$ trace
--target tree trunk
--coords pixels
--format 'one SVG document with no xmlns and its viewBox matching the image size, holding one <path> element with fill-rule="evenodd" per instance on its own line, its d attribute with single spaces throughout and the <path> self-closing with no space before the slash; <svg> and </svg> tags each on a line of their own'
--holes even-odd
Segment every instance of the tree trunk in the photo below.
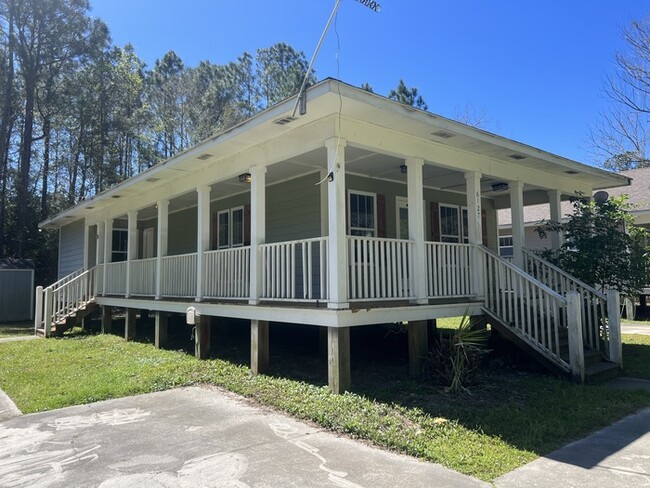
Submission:
<svg viewBox="0 0 650 488">
<path fill-rule="evenodd" d="M 45 220 L 48 215 L 48 198 L 49 176 L 50 152 L 51 128 L 50 116 L 45 116 L 43 120 L 44 148 L 43 160 L 42 179 L 41 199 L 40 220 Z"/>
<path fill-rule="evenodd" d="M 33 136 L 34 108 L 36 88 L 33 74 L 26 71 L 24 75 L 25 81 L 25 104 L 24 123 L 20 151 L 20 166 L 18 176 L 16 183 L 17 229 L 18 236 L 17 243 L 17 252 L 20 258 L 25 251 L 26 231 L 28 225 L 29 189 L 29 179 L 31 164 Z"/>
</svg>

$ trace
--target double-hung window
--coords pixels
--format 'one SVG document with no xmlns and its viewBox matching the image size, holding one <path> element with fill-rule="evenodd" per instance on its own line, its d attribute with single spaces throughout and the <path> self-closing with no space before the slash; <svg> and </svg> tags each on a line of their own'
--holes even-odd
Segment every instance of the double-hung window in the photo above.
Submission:
<svg viewBox="0 0 650 488">
<path fill-rule="evenodd" d="M 499 255 L 502 257 L 513 257 L 513 238 L 511 235 L 499 236 Z"/>
<path fill-rule="evenodd" d="M 217 249 L 223 249 L 244 246 L 244 206 L 219 211 L 217 217 Z"/>
<path fill-rule="evenodd" d="M 357 191 L 349 191 L 348 195 L 349 201 L 349 234 L 353 236 L 375 237 L 377 234 L 377 217 L 376 194 Z"/>
<path fill-rule="evenodd" d="M 439 205 L 440 219 L 440 234 L 441 242 L 456 243 L 468 243 L 467 231 L 468 225 L 468 212 L 467 208 L 454 205 L 442 204 Z"/>
</svg>

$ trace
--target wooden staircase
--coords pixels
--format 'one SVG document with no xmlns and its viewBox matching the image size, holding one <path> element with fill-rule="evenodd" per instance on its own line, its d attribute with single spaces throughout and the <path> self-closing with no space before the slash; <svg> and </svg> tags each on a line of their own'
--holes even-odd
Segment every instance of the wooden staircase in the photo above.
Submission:
<svg viewBox="0 0 650 488">
<path fill-rule="evenodd" d="M 505 260 L 485 248 L 481 248 L 486 259 L 485 272 L 485 304 L 483 308 L 493 329 L 520 348 L 546 368 L 558 374 L 572 377 L 575 381 L 592 382 L 604 381 L 616 376 L 620 370 L 620 323 L 617 304 L 618 296 L 616 292 L 606 295 L 583 283 L 556 267 L 529 252 L 525 253 L 524 270 Z"/>
<path fill-rule="evenodd" d="M 97 309 L 95 302 L 94 279 L 94 270 L 88 270 L 80 269 L 63 278 L 46 288 L 40 286 L 36 288 L 35 311 L 35 334 L 45 337 L 52 335 L 60 335 L 82 321 L 86 317 Z"/>
<path fill-rule="evenodd" d="M 85 318 L 91 315 L 99 309 L 99 307 L 95 302 L 90 302 L 85 304 L 68 315 L 52 323 L 50 330 L 50 335 L 55 336 L 60 336 L 65 332 L 76 326 L 82 325 Z M 36 327 L 36 335 L 42 337 L 46 337 L 45 327 Z"/>
</svg>

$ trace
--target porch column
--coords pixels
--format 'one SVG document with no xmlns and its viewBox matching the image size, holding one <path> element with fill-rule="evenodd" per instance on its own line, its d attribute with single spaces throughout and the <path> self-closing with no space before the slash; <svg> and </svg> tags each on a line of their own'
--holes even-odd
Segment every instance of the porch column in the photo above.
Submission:
<svg viewBox="0 0 650 488">
<path fill-rule="evenodd" d="M 561 222 L 562 217 L 561 210 L 561 192 L 558 190 L 549 190 L 548 192 L 550 213 L 550 220 L 556 222 Z M 560 249 L 563 242 L 563 234 L 554 232 L 550 233 L 551 247 L 553 249 Z"/>
<path fill-rule="evenodd" d="M 468 241 L 470 245 L 479 246 L 483 244 L 482 239 L 481 180 L 482 175 L 478 172 L 468 172 L 464 174 L 466 182 L 466 194 L 468 214 Z M 472 248 L 471 255 L 471 293 L 481 296 L 483 293 L 483 260 L 481 260 L 478 250 Z"/>
<path fill-rule="evenodd" d="M 321 230 L 321 236 L 328 236 L 328 196 L 327 175 L 328 173 L 326 169 L 321 169 L 320 174 L 319 181 L 323 181 L 320 185 L 320 208 Z"/>
<path fill-rule="evenodd" d="M 269 325 L 268 321 L 256 320 L 251 320 L 251 370 L 253 374 L 263 373 L 268 369 L 269 361 Z"/>
<path fill-rule="evenodd" d="M 96 240 L 97 244 L 96 255 L 96 265 L 103 265 L 105 262 L 105 222 L 100 220 L 97 224 L 97 231 Z M 97 279 L 97 273 L 95 273 L 94 282 L 94 290 L 95 295 L 103 294 L 103 278 L 106 272 L 104 265 L 100 276 L 102 280 Z"/>
<path fill-rule="evenodd" d="M 105 222 L 100 220 L 97 224 L 97 245 L 96 258 L 97 264 L 104 264 L 105 260 Z"/>
<path fill-rule="evenodd" d="M 167 343 L 168 329 L 168 325 L 169 313 L 160 311 L 155 311 L 155 337 L 154 341 L 155 347 L 159 349 L 164 347 Z"/>
<path fill-rule="evenodd" d="M 132 275 L 131 264 L 133 260 L 137 259 L 137 217 L 138 213 L 136 210 L 132 210 L 127 213 L 128 219 L 128 230 L 127 234 L 128 238 L 127 245 L 127 250 L 126 289 L 126 297 L 130 297 Z"/>
<path fill-rule="evenodd" d="M 420 321 L 410 321 L 407 326 L 409 359 L 409 373 L 411 377 L 421 378 L 426 367 L 428 352 L 428 325 L 426 320 Z"/>
<path fill-rule="evenodd" d="M 523 182 L 519 181 L 513 181 L 509 183 L 510 187 L 510 198 L 511 212 L 512 228 L 513 250 L 513 263 L 520 268 L 524 267 L 523 249 L 525 245 L 524 209 L 523 200 Z"/>
<path fill-rule="evenodd" d="M 251 205 L 251 220 L 250 227 L 251 231 L 250 272 L 250 291 L 249 304 L 258 304 L 260 295 L 262 290 L 262 266 L 261 251 L 259 246 L 265 243 L 266 219 L 266 202 L 265 183 L 266 167 L 256 165 L 250 168 L 251 178 L 251 191 L 250 195 Z"/>
<path fill-rule="evenodd" d="M 83 255 L 83 269 L 88 270 L 90 258 L 89 254 L 90 252 L 90 232 L 91 226 L 84 223 L 84 235 L 83 250 L 84 248 Z"/>
<path fill-rule="evenodd" d="M 102 294 L 104 297 L 107 293 L 108 270 L 106 265 L 110 263 L 112 256 L 112 245 L 113 223 L 113 219 L 107 219 L 104 224 L 105 230 L 104 239 L 105 237 L 104 250 L 104 265 L 103 281 Z"/>
<path fill-rule="evenodd" d="M 195 328 L 195 356 L 199 359 L 205 359 L 209 356 L 211 339 L 211 328 L 212 322 L 210 316 L 202 315 L 196 317 Z"/>
<path fill-rule="evenodd" d="M 350 388 L 351 383 L 350 366 L 350 327 L 328 327 L 328 384 L 331 391 L 336 394 L 341 394 Z"/>
<path fill-rule="evenodd" d="M 350 308 L 347 300 L 348 288 L 347 277 L 348 273 L 347 252 L 347 243 L 345 171 L 345 148 L 348 142 L 339 138 L 333 138 L 326 141 L 328 161 L 328 169 L 331 174 L 332 181 L 328 181 L 328 277 L 329 295 L 328 308 L 337 309 Z"/>
<path fill-rule="evenodd" d="M 159 300 L 162 296 L 162 258 L 166 256 L 168 252 L 168 216 L 169 200 L 161 200 L 157 202 L 157 243 L 156 266 L 156 288 L 155 299 Z"/>
<path fill-rule="evenodd" d="M 113 318 L 112 315 L 113 307 L 104 305 L 102 307 L 101 326 L 102 334 L 108 334 L 112 333 L 112 322 Z"/>
<path fill-rule="evenodd" d="M 127 308 L 125 312 L 125 327 L 124 336 L 126 341 L 130 341 L 134 339 L 136 334 L 136 319 L 137 309 L 133 308 Z"/>
<path fill-rule="evenodd" d="M 210 240 L 210 185 L 204 185 L 197 188 L 198 199 L 197 212 L 197 252 L 196 287 L 196 296 L 195 301 L 200 302 L 203 295 L 203 286 L 204 252 L 209 250 Z"/>
<path fill-rule="evenodd" d="M 416 297 L 416 304 L 428 304 L 426 282 L 427 271 L 426 266 L 424 235 L 423 172 L 424 161 L 419 158 L 409 158 L 405 161 L 407 168 L 408 219 L 409 239 L 414 242 L 413 254 L 411 264 L 412 280 L 411 280 L 413 288 L 412 294 Z"/>
</svg>

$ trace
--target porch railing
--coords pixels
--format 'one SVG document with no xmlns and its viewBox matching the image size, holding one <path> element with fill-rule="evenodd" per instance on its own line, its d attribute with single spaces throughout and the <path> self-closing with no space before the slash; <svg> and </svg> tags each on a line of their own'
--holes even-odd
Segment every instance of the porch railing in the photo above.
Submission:
<svg viewBox="0 0 650 488">
<path fill-rule="evenodd" d="M 328 266 L 327 243 L 328 237 L 316 238 L 260 245 L 262 268 L 262 280 L 261 299 L 270 300 L 328 300 L 328 289 L 327 272 Z"/>
<path fill-rule="evenodd" d="M 126 292 L 127 264 L 128 264 L 125 260 L 120 262 L 112 262 L 104 265 L 104 273 L 106 273 L 106 288 L 103 292 L 108 295 L 124 295 Z"/>
<path fill-rule="evenodd" d="M 204 253 L 204 297 L 209 298 L 248 298 L 250 293 L 250 246 L 237 248 L 212 251 Z"/>
<path fill-rule="evenodd" d="M 583 331 L 583 340 L 590 349 L 599 351 L 607 357 L 609 350 L 606 344 L 608 330 L 606 326 L 607 320 L 607 296 L 567 273 L 560 268 L 545 260 L 533 252 L 524 249 L 524 267 L 526 272 L 558 293 L 565 297 L 569 291 L 576 291 L 580 297 Z"/>
<path fill-rule="evenodd" d="M 473 247 L 468 244 L 463 244 L 432 242 L 426 242 L 425 246 L 427 277 L 427 298 L 471 296 L 472 292 L 471 285 L 471 273 L 476 271 L 471 269 Z"/>
<path fill-rule="evenodd" d="M 571 366 L 567 360 L 562 357 L 561 348 L 562 337 L 568 333 L 569 319 L 567 308 L 567 299 L 516 266 L 504 260 L 484 247 L 476 247 L 483 253 L 486 265 L 485 285 L 486 289 L 486 309 L 511 331 L 525 340 L 530 346 L 540 350 L 550 360 L 567 373 L 571 371 Z"/>
<path fill-rule="evenodd" d="M 349 300 L 376 300 L 413 298 L 413 287 L 411 281 L 412 251 L 414 242 L 406 240 L 352 236 L 348 236 L 348 288 Z"/>
<path fill-rule="evenodd" d="M 182 255 L 166 256 L 161 258 L 161 296 L 187 298 L 196 297 L 196 278 L 197 256 L 196 252 Z"/>
<path fill-rule="evenodd" d="M 155 295 L 156 289 L 156 258 L 149 258 L 131 261 L 131 277 L 130 294 L 135 295 L 146 296 Z"/>
</svg>

